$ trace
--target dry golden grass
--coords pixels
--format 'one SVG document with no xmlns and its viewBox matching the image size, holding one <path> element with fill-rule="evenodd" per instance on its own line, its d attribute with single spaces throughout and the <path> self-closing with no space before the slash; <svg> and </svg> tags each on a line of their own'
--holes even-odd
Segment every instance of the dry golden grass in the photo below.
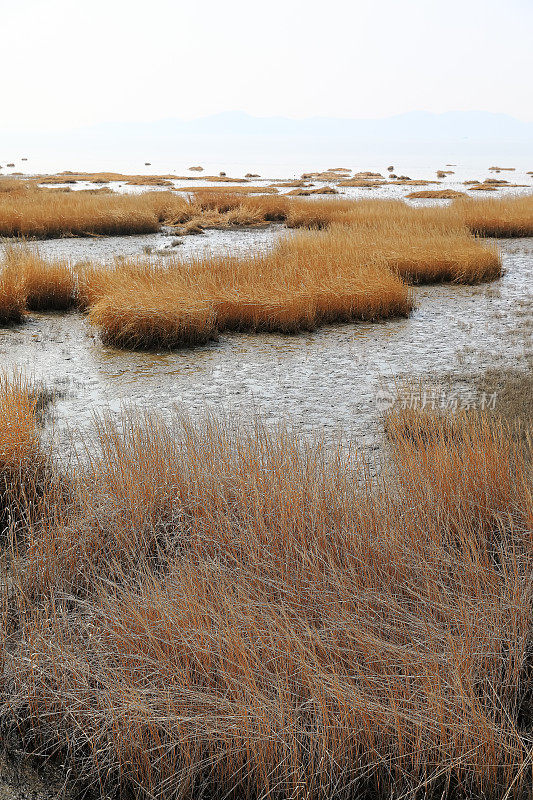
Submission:
<svg viewBox="0 0 533 800">
<path fill-rule="evenodd" d="M 4 267 L 8 272 L 17 273 L 22 284 L 26 309 L 36 311 L 64 311 L 74 305 L 75 299 L 75 280 L 72 266 L 68 260 L 48 260 L 42 258 L 37 250 L 21 246 L 14 246 L 6 245 L 3 252 Z"/>
<path fill-rule="evenodd" d="M 351 178 L 339 181 L 337 186 L 344 187 L 372 188 L 388 184 L 387 181 L 381 180 L 370 179 L 360 178 Z"/>
<path fill-rule="evenodd" d="M 438 228 L 419 231 L 415 230 L 401 242 L 401 230 L 397 231 L 398 239 L 391 238 L 382 242 L 380 251 L 390 269 L 397 272 L 410 283 L 450 282 L 468 284 L 494 280 L 500 277 L 502 270 L 500 257 L 496 246 L 491 247 L 483 246 L 469 235 L 464 229 L 458 227 L 443 233 Z M 380 247 L 380 240 L 376 235 L 376 247 Z"/>
<path fill-rule="evenodd" d="M 163 223 L 181 226 L 190 224 L 194 228 L 248 226 L 276 221 L 285 222 L 290 227 L 324 227 L 337 222 L 360 224 L 371 220 L 373 225 L 380 214 L 383 229 L 401 219 L 410 225 L 417 220 L 421 224 L 426 222 L 421 209 L 405 211 L 406 206 L 400 202 L 380 201 L 375 205 L 370 201 L 338 200 L 319 201 L 277 196 L 277 187 L 260 187 L 238 186 L 230 190 L 205 186 L 184 196 L 170 191 L 155 191 L 132 195 L 120 195 L 96 191 L 58 193 L 51 189 L 39 189 L 34 184 L 12 180 L 0 181 L 0 234 L 11 236 L 50 237 L 68 235 L 117 234 L 155 232 Z M 440 226 L 456 227 L 460 223 L 448 209 L 440 209 L 441 218 L 431 217 Z M 336 193 L 336 188 L 326 187 L 316 192 Z M 528 203 L 527 198 L 518 198 L 517 202 Z"/>
<path fill-rule="evenodd" d="M 160 222 L 156 209 L 157 203 L 164 203 L 163 199 L 153 201 L 150 194 L 167 194 L 160 191 L 139 196 L 70 192 L 65 193 L 36 188 L 33 184 L 22 184 L 9 191 L 0 191 L 0 236 L 25 236 L 39 238 L 49 238 L 71 235 L 83 236 L 92 234 L 111 235 L 130 233 L 149 233 L 158 230 Z"/>
<path fill-rule="evenodd" d="M 89 320 L 99 327 L 104 340 L 117 346 L 146 347 L 166 347 L 205 341 L 213 336 L 215 331 L 231 330 L 274 331 L 290 333 L 334 321 L 361 319 L 372 320 L 407 314 L 412 306 L 409 288 L 388 269 L 382 258 L 372 252 L 371 244 L 344 229 L 322 232 L 303 232 L 282 242 L 268 253 L 239 258 L 225 256 L 187 261 L 177 257 L 165 260 L 165 265 L 131 262 L 101 271 L 88 269 L 80 279 L 80 291 L 86 303 L 94 300 L 89 309 Z"/>
<path fill-rule="evenodd" d="M 499 190 L 498 189 L 498 187 L 488 184 L 482 183 L 484 184 L 473 185 L 469 187 L 469 191 L 490 191 L 490 192 Z"/>
<path fill-rule="evenodd" d="M 81 265 L 73 276 L 69 263 L 47 263 L 34 254 L 17 254 L 29 309 L 61 309 L 70 306 L 76 286 L 76 302 L 80 308 L 91 308 L 91 320 L 100 327 L 105 340 L 121 346 L 150 347 L 205 341 L 214 335 L 214 329 L 239 328 L 255 330 L 294 331 L 337 320 L 374 319 L 408 313 L 411 302 L 407 288 L 398 276 L 410 282 L 454 281 L 468 283 L 496 278 L 502 270 L 497 250 L 474 240 L 465 227 L 463 207 L 415 209 L 399 201 L 306 200 L 280 196 L 240 197 L 239 192 L 203 191 L 186 198 L 167 192 L 151 192 L 133 198 L 143 210 L 187 233 L 209 227 L 264 225 L 271 221 L 284 221 L 289 228 L 307 228 L 311 231 L 284 242 L 266 254 L 236 259 L 229 257 L 188 262 L 175 257 L 152 268 L 133 263 L 104 267 Z M 6 297 L 13 292 L 12 270 L 6 272 Z M 160 297 L 161 313 L 154 312 Z"/>
<path fill-rule="evenodd" d="M 334 181 L 343 178 L 345 174 L 338 174 L 327 171 L 323 172 L 314 172 L 304 173 L 300 176 L 302 180 Z"/>
<path fill-rule="evenodd" d="M 275 194 L 278 192 L 278 188 L 274 186 L 233 186 L 227 191 L 234 195 L 261 194 Z M 201 186 L 195 186 L 193 190 L 185 189 L 180 189 L 179 191 L 211 193 L 217 194 L 226 190 L 219 188 L 221 187 Z"/>
<path fill-rule="evenodd" d="M 89 461 L 70 476 L 72 498 L 59 507 L 54 498 L 49 518 L 19 526 L 10 553 L 10 583 L 2 585 L 3 633 L 10 640 L 1 680 L 3 730 L 12 724 L 34 750 L 64 755 L 71 773 L 104 793 L 118 789 L 139 797 L 186 797 L 307 798 L 313 800 L 405 797 L 495 799 L 528 797 L 531 790 L 532 503 L 531 474 L 511 428 L 495 420 L 463 416 L 451 420 L 405 413 L 387 418 L 392 466 L 382 479 L 372 483 L 350 448 L 327 449 L 320 441 L 299 442 L 283 430 L 239 429 L 214 420 L 172 428 L 153 417 L 98 423 L 96 444 L 88 443 Z"/>
<path fill-rule="evenodd" d="M 65 175 L 48 175 L 39 176 L 36 180 L 37 184 L 58 185 L 68 185 L 77 183 L 78 180 L 84 180 L 84 179 L 74 174 L 69 174 Z"/>
<path fill-rule="evenodd" d="M 10 378 L 3 371 L 0 375 L 0 429 L 1 433 L 0 448 L 0 475 L 12 474 L 22 465 L 30 465 L 36 458 L 37 453 L 40 449 L 40 442 L 35 415 L 36 403 L 32 388 L 29 382 L 19 374 Z"/>
<path fill-rule="evenodd" d="M 221 174 L 217 176 L 201 176 L 201 179 L 216 183 L 221 182 L 221 183 L 240 184 L 247 183 L 249 179 L 245 178 L 233 178 L 229 177 L 224 174 Z"/>
<path fill-rule="evenodd" d="M 31 187 L 30 183 L 17 178 L 6 177 L 0 176 L 0 194 L 6 194 L 11 195 L 20 194 L 28 191 Z"/>
<path fill-rule="evenodd" d="M 126 185 L 136 185 L 157 186 L 172 187 L 174 182 L 168 179 L 155 176 L 139 176 L 126 181 Z"/>
<path fill-rule="evenodd" d="M 236 199 L 221 195 L 200 202 L 204 214 L 235 215 L 242 224 L 243 212 L 262 220 L 267 216 L 284 219 L 289 227 L 310 229 L 291 236 L 266 253 L 237 258 L 229 256 L 184 261 L 177 256 L 149 264 L 134 261 L 100 270 L 89 266 L 78 275 L 80 304 L 90 309 L 89 319 L 101 329 L 104 340 L 120 346 L 167 346 L 178 343 L 181 335 L 185 344 L 210 339 L 214 326 L 219 332 L 228 329 L 293 332 L 336 321 L 381 319 L 409 313 L 412 300 L 404 280 L 415 283 L 446 281 L 465 283 L 496 279 L 502 272 L 497 248 L 484 246 L 470 235 L 458 216 L 450 212 L 445 218 L 437 208 L 415 209 L 398 202 L 355 203 L 348 201 L 300 201 L 298 205 L 286 198 L 250 198 L 244 206 Z M 208 304 L 213 314 L 207 315 L 203 337 L 197 330 L 196 302 Z M 178 296 L 192 303 L 191 335 L 187 336 L 182 307 L 175 304 Z M 155 309 L 159 301 L 162 311 L 148 333 L 144 309 Z M 156 326 L 161 328 L 161 342 L 157 344 Z M 167 330 L 177 331 L 176 336 L 167 336 Z"/>
<path fill-rule="evenodd" d="M 65 172 L 57 175 L 41 175 L 31 181 L 40 184 L 73 184 L 79 182 L 101 183 L 120 182 L 130 185 L 140 185 L 173 186 L 172 181 L 186 181 L 205 180 L 211 182 L 238 183 L 246 183 L 247 179 L 233 178 L 225 176 L 180 176 L 172 174 L 156 175 L 133 175 L 111 172 L 86 173 L 82 172 Z"/>
<path fill-rule="evenodd" d="M 4 188 L 0 180 L 0 235 L 46 238 L 74 235 L 81 236 L 156 232 L 164 222 L 180 224 L 191 222 L 198 223 L 198 215 L 203 212 L 194 195 L 191 199 L 169 191 L 146 192 L 134 195 L 122 195 L 92 190 L 75 192 L 38 188 L 34 185 L 12 181 Z M 204 219 L 205 227 L 222 227 L 239 224 L 239 213 L 226 216 L 212 215 L 209 221 Z M 258 192 L 276 193 L 276 189 L 258 189 L 254 187 L 234 187 L 231 193 L 233 210 L 238 204 L 234 201 L 238 196 Z M 215 197 L 220 196 L 220 190 L 213 187 L 205 187 L 200 194 L 204 196 L 211 194 Z M 250 223 L 250 213 L 241 209 L 247 220 L 241 224 L 250 224 L 259 222 L 255 213 Z"/>
<path fill-rule="evenodd" d="M 295 188 L 288 192 L 287 193 L 288 196 L 300 196 L 323 195 L 334 195 L 339 193 L 337 189 L 329 186 L 322 187 L 318 187 L 313 189 L 309 188 Z"/>
<path fill-rule="evenodd" d="M 169 181 L 178 177 L 170 174 L 164 175 L 130 175 L 121 173 L 109 172 L 97 172 L 93 173 L 83 172 L 70 172 L 68 171 L 63 173 L 37 176 L 34 180 L 39 184 L 70 184 L 80 182 L 98 183 L 121 182 L 131 183 L 133 185 L 138 185 L 151 184 L 158 181 Z"/>
<path fill-rule="evenodd" d="M 497 249 L 476 242 L 455 216 L 443 217 L 436 208 L 413 209 L 405 204 L 392 201 L 369 201 L 355 205 L 340 201 L 337 205 L 337 218 L 326 225 L 324 218 L 326 209 L 320 208 L 318 203 L 309 204 L 298 213 L 294 209 L 286 222 L 293 227 L 331 228 L 331 235 L 317 240 L 335 252 L 344 248 L 351 258 L 367 258 L 372 254 L 389 268 L 410 282 L 419 283 L 446 281 L 468 283 L 496 279 L 501 273 L 501 265 Z"/>
<path fill-rule="evenodd" d="M 415 192 L 412 192 L 406 195 L 407 198 L 443 199 L 456 199 L 467 196 L 464 192 L 448 189 L 442 190 L 423 190 Z"/>
<path fill-rule="evenodd" d="M 9 377 L 4 373 L 0 373 L 0 539 L 5 545 L 5 536 L 9 528 L 24 520 L 29 521 L 39 518 L 42 508 L 58 496 L 58 482 L 52 475 L 49 458 L 43 450 L 37 425 L 37 417 L 39 409 L 39 395 L 33 386 L 20 373 Z"/>
<path fill-rule="evenodd" d="M 26 295 L 24 282 L 16 266 L 9 266 L 4 263 L 0 267 L 0 325 L 4 325 L 23 322 L 25 316 L 26 300 Z"/>
<path fill-rule="evenodd" d="M 458 212 L 473 233 L 480 236 L 501 237 L 514 237 L 533 236 L 533 194 L 527 194 L 495 199 L 458 201 L 454 206 L 456 212 Z"/>
<path fill-rule="evenodd" d="M 388 182 L 391 185 L 396 185 L 417 186 L 434 185 L 440 182 L 431 180 L 405 178 L 400 176 L 399 178 Z"/>
<path fill-rule="evenodd" d="M 139 280 L 133 284 L 123 285 L 111 292 L 107 292 L 91 309 L 90 320 L 100 327 L 103 341 L 116 347 L 131 349 L 165 349 L 202 344 L 216 336 L 214 305 L 185 290 L 178 281 L 174 285 L 168 281 L 149 283 Z"/>
<path fill-rule="evenodd" d="M 279 181 L 275 182 L 270 185 L 275 188 L 306 188 L 314 186 L 312 183 L 305 181 L 300 179 L 300 180 Z"/>
</svg>

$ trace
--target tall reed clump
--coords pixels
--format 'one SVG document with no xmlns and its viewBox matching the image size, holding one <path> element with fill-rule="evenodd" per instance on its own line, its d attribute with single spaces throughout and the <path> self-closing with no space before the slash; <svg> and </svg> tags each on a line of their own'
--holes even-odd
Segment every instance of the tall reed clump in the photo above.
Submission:
<svg viewBox="0 0 533 800">
<path fill-rule="evenodd" d="M 451 281 L 461 283 L 473 283 L 497 278 L 501 273 L 501 264 L 497 249 L 476 241 L 471 235 L 462 216 L 453 208 L 414 208 L 400 201 L 379 200 L 357 201 L 342 199 L 319 201 L 311 201 L 285 197 L 267 197 L 247 198 L 245 203 L 229 193 L 222 192 L 206 198 L 200 192 L 196 197 L 196 201 L 204 211 L 211 213 L 226 213 L 232 209 L 248 209 L 252 212 L 259 212 L 265 220 L 284 221 L 289 228 L 323 229 L 345 226 L 345 237 L 356 235 L 360 240 L 363 231 L 379 255 L 385 258 L 391 267 L 413 282 Z"/>
<path fill-rule="evenodd" d="M 105 341 L 123 347 L 164 347 L 207 340 L 217 331 L 232 330 L 272 331 L 292 333 L 332 322 L 356 320 L 376 320 L 409 314 L 413 298 L 404 280 L 415 283 L 447 280 L 468 283 L 496 278 L 502 271 L 497 247 L 482 246 L 455 217 L 443 218 L 433 209 L 415 210 L 377 202 L 353 209 L 353 203 L 341 203 L 334 214 L 321 208 L 327 203 L 316 203 L 316 209 L 293 209 L 286 221 L 301 229 L 265 252 L 239 258 L 224 256 L 187 260 L 174 257 L 162 263 L 132 261 L 99 270 L 89 266 L 80 279 L 80 296 L 89 308 L 89 320 L 100 328 Z M 232 212 L 218 201 L 217 209 L 203 209 L 215 213 Z"/>
<path fill-rule="evenodd" d="M 0 265 L 0 325 L 5 325 L 23 322 L 25 316 L 26 300 L 26 296 L 24 283 L 16 267 L 4 263 Z"/>
<path fill-rule="evenodd" d="M 205 341 L 220 331 L 231 329 L 292 333 L 334 321 L 373 320 L 408 314 L 412 301 L 409 289 L 362 240 L 348 242 L 341 232 L 333 230 L 321 233 L 304 232 L 281 243 L 266 254 L 256 254 L 238 259 L 226 256 L 189 261 L 178 259 L 167 260 L 164 267 L 132 262 L 122 265 L 123 277 L 111 270 L 107 289 L 98 299 L 98 287 L 106 281 L 92 272 L 86 283 L 96 300 L 89 310 L 89 320 L 99 327 L 105 341 L 123 347 L 166 347 Z"/>
<path fill-rule="evenodd" d="M 159 294 L 156 287 L 141 282 L 115 290 L 112 294 L 107 294 L 95 305 L 90 314 L 91 321 L 99 325 L 104 342 L 121 348 L 134 349 L 169 349 L 181 346 L 190 346 L 202 344 L 216 337 L 215 316 L 213 306 L 199 297 L 182 290 L 179 284 L 173 285 L 167 283 L 161 287 L 164 294 Z"/>
<path fill-rule="evenodd" d="M 45 492 L 51 488 L 48 479 L 49 465 L 42 449 L 37 423 L 38 397 L 34 387 L 21 375 L 9 376 L 0 372 L 0 532 L 4 535 L 6 526 L 16 520 L 22 515 L 30 516 L 35 513 Z"/>
<path fill-rule="evenodd" d="M 130 199 L 144 211 L 175 226 L 225 227 L 283 221 L 292 229 L 306 229 L 264 253 L 236 259 L 229 256 L 193 260 L 169 259 L 157 269 L 133 263 L 109 266 L 82 265 L 74 275 L 67 262 L 48 263 L 34 255 L 15 255 L 24 268 L 28 308 L 67 308 L 76 293 L 78 307 L 90 309 L 90 320 L 100 327 L 104 340 L 122 347 L 169 347 L 208 341 L 219 329 L 294 332 L 329 322 L 357 319 L 374 320 L 408 313 L 413 302 L 403 280 L 413 283 L 444 281 L 467 283 L 493 279 L 501 275 L 501 263 L 496 246 L 485 246 L 470 235 L 458 209 L 412 208 L 398 201 L 310 201 L 279 197 L 244 198 L 219 191 L 194 195 L 192 199 L 180 198 L 169 192 L 151 192 Z"/>
<path fill-rule="evenodd" d="M 156 232 L 161 224 L 151 194 L 167 194 L 160 192 L 149 192 L 140 196 L 77 192 L 66 193 L 39 188 L 29 183 L 18 185 L 2 192 L 0 183 L 0 235 L 36 238 L 52 238 L 71 235 L 84 236 L 93 234 L 112 235 Z M 155 205 L 164 202 L 161 198 Z"/>
<path fill-rule="evenodd" d="M 533 236 L 533 194 L 528 194 L 496 199 L 472 200 L 459 201 L 454 205 L 457 212 L 471 231 L 476 235 L 491 237 L 520 237 Z"/>
<path fill-rule="evenodd" d="M 526 457 L 503 422 L 465 415 L 453 421 L 415 414 L 387 419 L 392 465 L 380 480 L 371 482 L 351 448 L 327 448 L 318 441 L 299 442 L 283 430 L 266 431 L 259 423 L 244 429 L 214 419 L 172 427 L 151 416 L 98 425 L 98 445 L 77 474 L 72 524 L 28 529 L 24 554 L 12 560 L 13 585 L 8 610 L 40 584 L 32 607 L 19 614 L 9 665 L 2 680 L 4 725 L 12 720 L 41 752 L 63 752 L 73 770 L 104 791 L 119 787 L 140 797 L 243 796 L 250 798 L 299 797 L 320 800 L 357 797 L 520 798 L 531 792 L 532 493 Z"/>
<path fill-rule="evenodd" d="M 336 223 L 358 224 L 381 216 L 384 222 L 396 219 L 408 220 L 419 212 L 419 222 L 425 218 L 424 210 L 414 209 L 399 201 L 357 201 L 345 199 L 321 200 L 273 195 L 251 196 L 256 191 L 275 193 L 276 188 L 238 187 L 227 191 L 207 186 L 184 197 L 171 191 L 149 191 L 131 195 L 88 191 L 59 191 L 39 187 L 35 182 L 0 178 L 0 235 L 50 238 L 67 235 L 85 236 L 94 234 L 107 235 L 156 232 L 162 223 L 180 225 L 193 222 L 208 227 L 219 228 L 262 224 L 273 221 L 284 222 L 290 227 L 324 227 Z M 446 209 L 432 209 L 432 217 L 441 224 L 461 222 L 479 234 L 508 236 L 532 235 L 532 194 L 503 200 L 469 201 L 458 203 L 453 213 Z"/>
<path fill-rule="evenodd" d="M 69 309 L 75 302 L 75 279 L 71 264 L 66 260 L 47 260 L 41 257 L 37 250 L 21 246 L 6 245 L 3 252 L 4 262 L 7 269 L 18 275 L 24 290 L 26 309 L 36 311 L 63 311 Z"/>
</svg>

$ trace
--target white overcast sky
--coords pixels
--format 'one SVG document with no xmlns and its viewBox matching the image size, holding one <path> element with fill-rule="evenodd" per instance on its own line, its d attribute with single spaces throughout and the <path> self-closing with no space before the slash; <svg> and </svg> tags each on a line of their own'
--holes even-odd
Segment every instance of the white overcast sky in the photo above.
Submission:
<svg viewBox="0 0 533 800">
<path fill-rule="evenodd" d="M 505 112 L 525 120 L 533 120 L 532 84 L 533 70 L 533 0 L 266 0 L 0 0 L 0 114 L 2 129 L 59 129 L 108 121 L 153 120 L 171 117 L 191 118 L 229 110 L 242 110 L 258 116 L 326 116 L 372 118 L 415 110 L 479 110 Z"/>
</svg>

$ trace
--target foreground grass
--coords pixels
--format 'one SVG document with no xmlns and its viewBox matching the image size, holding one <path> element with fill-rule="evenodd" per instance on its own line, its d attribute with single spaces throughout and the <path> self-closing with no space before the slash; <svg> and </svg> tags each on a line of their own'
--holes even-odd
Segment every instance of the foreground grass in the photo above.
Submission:
<svg viewBox="0 0 533 800">
<path fill-rule="evenodd" d="M 75 776 L 104 791 L 120 787 L 140 797 L 212 796 L 337 798 L 402 796 L 498 798 L 529 796 L 531 789 L 531 542 L 533 515 L 529 458 L 506 423 L 468 415 L 450 419 L 404 412 L 387 418 L 391 471 L 373 483 L 350 447 L 328 450 L 319 442 L 299 442 L 283 430 L 267 431 L 259 424 L 243 429 L 214 420 L 168 426 L 153 416 L 100 421 L 86 458 L 68 477 L 68 493 L 53 495 L 39 517 L 6 528 L 9 580 L 2 584 L 4 654 L 2 722 L 17 727 L 28 746 L 66 758 Z M 36 431 L 30 406 L 21 427 Z M 33 445 L 19 457 L 32 463 Z"/>
</svg>

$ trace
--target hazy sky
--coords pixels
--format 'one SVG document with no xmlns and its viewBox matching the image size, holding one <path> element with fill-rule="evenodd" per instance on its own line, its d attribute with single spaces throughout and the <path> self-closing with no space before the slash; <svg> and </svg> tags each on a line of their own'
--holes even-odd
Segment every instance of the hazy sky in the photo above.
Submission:
<svg viewBox="0 0 533 800">
<path fill-rule="evenodd" d="M 533 74 L 533 0 L 319 0 L 150 0 L 0 0 L 2 35 L 0 54 L 2 128 L 31 129 L 69 127 L 106 121 L 147 120 L 175 117 L 190 118 L 228 110 L 243 110 L 255 115 L 377 117 L 413 110 L 483 110 L 509 113 L 525 120 L 533 120 L 531 79 Z"/>
</svg>

